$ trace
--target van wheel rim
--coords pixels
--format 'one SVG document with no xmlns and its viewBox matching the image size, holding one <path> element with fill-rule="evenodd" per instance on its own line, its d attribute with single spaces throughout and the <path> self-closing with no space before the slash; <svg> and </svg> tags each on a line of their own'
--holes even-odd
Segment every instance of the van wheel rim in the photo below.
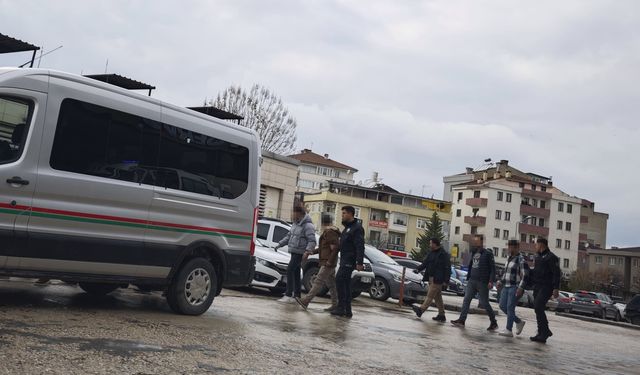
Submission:
<svg viewBox="0 0 640 375">
<path fill-rule="evenodd" d="M 198 306 L 203 304 L 207 299 L 210 293 L 211 287 L 211 280 L 207 271 L 201 268 L 196 268 L 188 276 L 185 283 L 185 297 L 188 303 L 193 306 Z"/>
</svg>

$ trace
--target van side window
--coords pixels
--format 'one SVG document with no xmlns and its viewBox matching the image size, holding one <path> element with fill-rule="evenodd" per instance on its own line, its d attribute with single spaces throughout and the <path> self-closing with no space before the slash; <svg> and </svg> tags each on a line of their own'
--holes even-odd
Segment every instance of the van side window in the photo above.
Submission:
<svg viewBox="0 0 640 375">
<path fill-rule="evenodd" d="M 107 108 L 71 99 L 66 99 L 62 102 L 50 160 L 51 166 L 55 169 L 132 182 L 152 184 L 155 179 L 155 166 L 159 149 L 160 123 L 133 115 Z"/>
<path fill-rule="evenodd" d="M 6 164 L 17 160 L 21 155 L 23 150 L 28 128 L 33 108 L 33 104 L 28 101 L 16 98 L 0 96 L 0 164 Z"/>
<path fill-rule="evenodd" d="M 178 175 L 180 190 L 201 194 L 233 199 L 243 194 L 248 186 L 249 149 L 241 146 L 202 134 L 163 123 L 161 134 L 159 170 L 172 171 Z"/>
</svg>

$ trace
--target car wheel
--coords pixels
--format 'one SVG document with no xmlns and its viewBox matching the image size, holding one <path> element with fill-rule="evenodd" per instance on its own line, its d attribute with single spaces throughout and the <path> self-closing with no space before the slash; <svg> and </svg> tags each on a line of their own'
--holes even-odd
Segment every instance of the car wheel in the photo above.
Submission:
<svg viewBox="0 0 640 375">
<path fill-rule="evenodd" d="M 373 282 L 370 288 L 369 293 L 372 298 L 381 301 L 386 301 L 390 296 L 390 289 L 387 281 L 380 277 L 376 277 Z"/>
<path fill-rule="evenodd" d="M 616 311 L 614 320 L 617 322 L 620 322 L 622 319 L 621 315 L 619 311 Z"/>
<path fill-rule="evenodd" d="M 86 282 L 82 282 L 78 284 L 84 291 L 91 295 L 98 296 L 103 296 L 112 292 L 117 289 L 121 285 L 115 284 L 98 283 Z"/>
<path fill-rule="evenodd" d="M 170 307 L 177 313 L 188 315 L 200 315 L 207 311 L 212 304 L 217 288 L 217 276 L 213 265 L 205 258 L 198 257 L 187 261 L 179 270 L 168 289 L 167 294 L 167 300 Z"/>
<path fill-rule="evenodd" d="M 316 277 L 319 271 L 319 267 L 311 267 L 304 273 L 302 283 L 307 293 L 311 290 Z M 328 288 L 323 287 L 317 295 L 323 297 L 328 293 Z"/>
<path fill-rule="evenodd" d="M 594 313 L 594 316 L 600 319 L 605 319 L 606 317 L 605 311 L 604 310 L 598 313 Z"/>
</svg>

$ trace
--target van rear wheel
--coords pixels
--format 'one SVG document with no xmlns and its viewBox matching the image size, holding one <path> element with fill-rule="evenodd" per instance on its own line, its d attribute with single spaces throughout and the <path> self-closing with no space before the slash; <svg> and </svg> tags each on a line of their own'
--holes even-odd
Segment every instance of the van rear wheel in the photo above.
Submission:
<svg viewBox="0 0 640 375">
<path fill-rule="evenodd" d="M 217 276 L 214 268 L 210 261 L 204 258 L 199 257 L 190 260 L 183 264 L 170 285 L 167 292 L 167 301 L 172 310 L 177 313 L 187 315 L 200 315 L 207 311 L 212 304 L 217 288 Z"/>
<path fill-rule="evenodd" d="M 103 296 L 112 292 L 120 286 L 117 284 L 98 283 L 86 282 L 79 283 L 80 288 L 89 294 L 97 296 Z"/>
</svg>

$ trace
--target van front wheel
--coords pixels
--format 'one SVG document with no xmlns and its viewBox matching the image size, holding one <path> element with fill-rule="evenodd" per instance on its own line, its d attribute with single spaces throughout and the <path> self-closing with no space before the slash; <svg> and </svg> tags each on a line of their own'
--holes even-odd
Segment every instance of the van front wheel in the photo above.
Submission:
<svg viewBox="0 0 640 375">
<path fill-rule="evenodd" d="M 103 296 L 112 292 L 120 286 L 117 284 L 98 283 L 84 282 L 79 283 L 80 288 L 89 294 L 96 296 Z"/>
<path fill-rule="evenodd" d="M 195 258 L 188 261 L 182 266 L 169 287 L 167 293 L 167 300 L 169 305 L 174 312 L 186 315 L 200 315 L 207 311 L 212 304 L 217 288 L 217 276 L 214 267 L 207 259 L 201 258 Z"/>
</svg>

